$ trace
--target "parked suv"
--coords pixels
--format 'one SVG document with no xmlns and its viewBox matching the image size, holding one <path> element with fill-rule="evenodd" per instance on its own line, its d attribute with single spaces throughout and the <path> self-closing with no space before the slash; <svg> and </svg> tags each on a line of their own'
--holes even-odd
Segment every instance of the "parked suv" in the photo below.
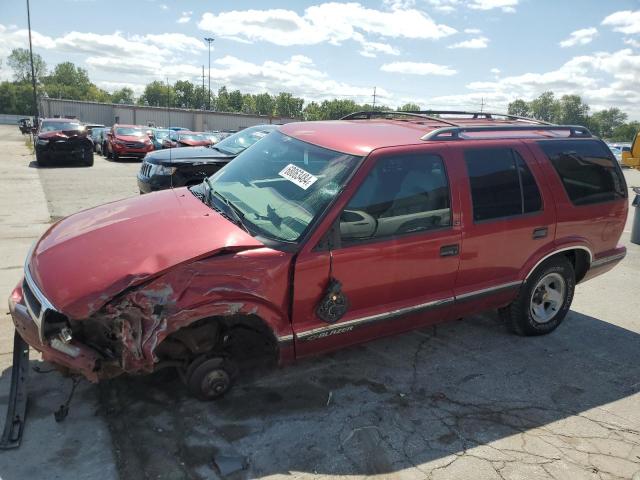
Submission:
<svg viewBox="0 0 640 480">
<path fill-rule="evenodd" d="M 80 163 L 86 166 L 92 166 L 94 162 L 92 141 L 87 137 L 87 133 L 83 126 L 75 119 L 57 118 L 40 119 L 35 146 L 36 163 L 40 166 L 66 165 L 73 162 Z"/>
<path fill-rule="evenodd" d="M 171 188 L 194 185 L 202 182 L 204 178 L 212 175 L 247 148 L 278 127 L 274 125 L 259 125 L 247 128 L 221 141 L 217 145 L 158 150 L 150 153 L 145 157 L 137 176 L 138 187 L 141 194 Z"/>
<path fill-rule="evenodd" d="M 509 328 L 520 335 L 545 335 L 559 326 L 570 308 L 576 284 L 612 269 L 626 255 L 625 247 L 618 244 L 627 216 L 627 188 L 620 167 L 605 144 L 583 127 L 546 125 L 531 120 L 483 114 L 448 116 L 375 112 L 351 115 L 341 121 L 290 123 L 253 145 L 201 185 L 131 198 L 86 210 L 59 221 L 36 242 L 26 261 L 24 280 L 13 290 L 9 306 L 18 333 L 47 359 L 95 381 L 124 373 L 143 374 L 165 367 L 178 367 L 191 393 L 206 400 L 225 394 L 238 372 L 255 362 L 287 364 L 296 359 L 491 309 L 500 309 Z"/>
<path fill-rule="evenodd" d="M 154 149 L 152 142 L 147 135 L 146 131 L 143 127 L 132 125 L 123 125 L 115 124 L 111 129 L 107 135 L 106 149 L 105 151 L 106 157 L 117 161 L 122 157 L 143 158 L 146 154 Z"/>
</svg>

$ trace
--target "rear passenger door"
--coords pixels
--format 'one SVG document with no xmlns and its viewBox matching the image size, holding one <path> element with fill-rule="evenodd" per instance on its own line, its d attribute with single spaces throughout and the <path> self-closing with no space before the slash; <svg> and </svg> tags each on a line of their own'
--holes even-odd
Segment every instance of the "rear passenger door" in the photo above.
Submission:
<svg viewBox="0 0 640 480">
<path fill-rule="evenodd" d="M 467 180 L 462 191 L 462 212 L 463 234 L 461 249 L 460 269 L 455 288 L 456 305 L 454 314 L 461 316 L 487 308 L 493 308 L 509 303 L 515 296 L 521 283 L 520 272 L 523 266 L 535 252 L 548 250 L 548 244 L 553 244 L 555 232 L 555 211 L 548 188 L 543 181 L 543 174 L 529 150 L 522 143 L 506 142 L 493 142 L 489 145 L 478 142 L 473 146 L 455 145 L 453 155 L 457 166 L 466 172 Z"/>
</svg>

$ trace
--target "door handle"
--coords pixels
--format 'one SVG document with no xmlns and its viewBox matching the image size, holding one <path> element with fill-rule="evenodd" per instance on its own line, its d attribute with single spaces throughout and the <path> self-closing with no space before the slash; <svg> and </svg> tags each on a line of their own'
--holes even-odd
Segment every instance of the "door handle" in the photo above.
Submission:
<svg viewBox="0 0 640 480">
<path fill-rule="evenodd" d="M 547 237 L 548 233 L 548 227 L 538 227 L 540 228 L 535 228 L 533 231 L 532 238 L 535 239 L 539 239 Z"/>
<path fill-rule="evenodd" d="M 459 251 L 459 246 L 458 244 L 454 244 L 452 245 L 446 245 L 441 247 L 440 250 L 440 256 L 443 257 L 454 256 L 458 255 Z"/>
</svg>

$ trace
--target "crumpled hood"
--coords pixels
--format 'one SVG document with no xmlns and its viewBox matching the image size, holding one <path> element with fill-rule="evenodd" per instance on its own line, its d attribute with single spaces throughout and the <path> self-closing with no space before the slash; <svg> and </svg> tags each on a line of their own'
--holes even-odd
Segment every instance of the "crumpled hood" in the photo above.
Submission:
<svg viewBox="0 0 640 480">
<path fill-rule="evenodd" d="M 66 139 L 72 137 L 86 137 L 86 132 L 81 131 L 77 130 L 69 130 L 65 131 L 52 131 L 42 132 L 38 134 L 38 138 L 43 139 L 49 140 L 54 139 Z"/>
<path fill-rule="evenodd" d="M 204 204 L 185 187 L 122 200 L 80 212 L 64 219 L 51 227 L 37 243 L 29 260 L 29 268 L 32 276 L 44 294 L 57 309 L 74 319 L 87 318 L 120 292 L 157 276 L 174 266 L 188 261 L 213 255 L 224 250 L 236 251 L 264 246 L 260 242 Z"/>
</svg>

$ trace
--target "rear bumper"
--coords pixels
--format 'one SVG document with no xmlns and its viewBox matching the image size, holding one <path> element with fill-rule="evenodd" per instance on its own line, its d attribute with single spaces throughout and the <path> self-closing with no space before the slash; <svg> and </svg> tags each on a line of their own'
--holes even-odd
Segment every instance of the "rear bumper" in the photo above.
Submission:
<svg viewBox="0 0 640 480">
<path fill-rule="evenodd" d="M 612 269 L 622 261 L 626 255 L 627 250 L 625 246 L 619 244 L 616 248 L 600 254 L 595 257 L 592 261 L 590 267 L 581 282 L 583 282 L 596 277 L 607 272 Z"/>
<path fill-rule="evenodd" d="M 17 333 L 32 347 L 42 353 L 42 359 L 82 375 L 92 382 L 97 382 L 99 379 L 98 375 L 99 355 L 92 349 L 74 340 L 68 344 L 78 353 L 72 356 L 55 349 L 45 341 L 41 341 L 37 326 L 30 315 L 22 297 L 22 289 L 20 283 L 13 291 L 9 300 L 9 309 Z"/>
</svg>

